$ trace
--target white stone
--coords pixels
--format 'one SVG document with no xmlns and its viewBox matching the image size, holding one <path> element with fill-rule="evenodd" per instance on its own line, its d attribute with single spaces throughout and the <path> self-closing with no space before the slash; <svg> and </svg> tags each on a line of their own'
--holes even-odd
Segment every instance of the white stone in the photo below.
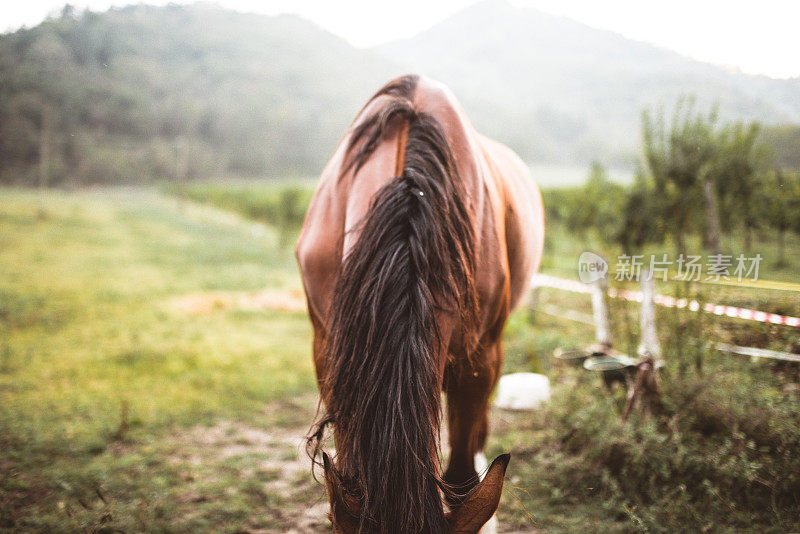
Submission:
<svg viewBox="0 0 800 534">
<path fill-rule="evenodd" d="M 498 383 L 494 404 L 496 407 L 513 410 L 532 410 L 537 408 L 543 403 L 550 399 L 550 386 L 549 379 L 545 375 L 534 373 L 515 373 L 502 376 Z"/>
<path fill-rule="evenodd" d="M 475 470 L 478 474 L 481 481 L 484 479 L 486 472 L 488 468 L 488 462 L 486 457 L 483 452 L 477 452 L 474 457 L 474 462 Z"/>
</svg>

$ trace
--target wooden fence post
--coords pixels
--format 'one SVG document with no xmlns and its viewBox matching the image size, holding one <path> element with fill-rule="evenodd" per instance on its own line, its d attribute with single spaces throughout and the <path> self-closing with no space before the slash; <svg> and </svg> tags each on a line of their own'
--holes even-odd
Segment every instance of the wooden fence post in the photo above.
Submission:
<svg viewBox="0 0 800 534">
<path fill-rule="evenodd" d="M 655 359 L 660 358 L 660 347 L 657 336 L 654 301 L 655 285 L 653 275 L 649 270 L 645 269 L 642 272 L 642 290 L 643 296 L 640 315 L 641 337 L 640 345 L 638 349 L 638 354 L 643 357 L 651 357 Z"/>
<path fill-rule="evenodd" d="M 596 338 L 598 343 L 608 348 L 612 347 L 612 340 L 610 324 L 608 312 L 606 304 L 607 283 L 605 278 L 601 278 L 592 285 L 591 299 L 596 333 Z"/>
<path fill-rule="evenodd" d="M 627 419 L 636 401 L 640 398 L 645 408 L 650 408 L 660 401 L 661 390 L 658 372 L 659 366 L 660 347 L 658 341 L 655 320 L 654 295 L 654 280 L 652 274 L 645 268 L 642 272 L 642 303 L 640 312 L 641 340 L 638 352 L 641 357 L 637 363 L 637 371 L 635 380 L 628 393 L 628 398 L 622 416 L 623 420 Z"/>
</svg>

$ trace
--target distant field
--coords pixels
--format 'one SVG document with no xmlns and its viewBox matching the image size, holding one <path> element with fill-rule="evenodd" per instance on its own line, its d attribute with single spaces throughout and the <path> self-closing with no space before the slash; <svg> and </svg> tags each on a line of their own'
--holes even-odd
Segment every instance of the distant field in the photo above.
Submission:
<svg viewBox="0 0 800 534">
<path fill-rule="evenodd" d="M 179 186 L 169 186 L 166 191 L 177 196 L 238 213 L 248 218 L 272 225 L 278 229 L 282 245 L 289 247 L 302 223 L 306 208 L 314 190 L 315 182 L 311 179 L 299 182 L 281 181 L 204 182 Z M 583 235 L 576 235 L 551 218 L 547 220 L 545 252 L 541 267 L 542 272 L 573 279 L 577 278 L 577 262 L 581 253 L 588 250 L 600 254 L 607 259 L 613 273 L 622 251 L 618 245 L 610 243 L 595 232 L 588 231 Z M 659 291 L 671 294 L 682 293 L 738 306 L 761 309 L 770 312 L 800 316 L 800 293 L 791 292 L 699 283 L 691 284 L 671 282 L 659 285 Z M 723 242 L 726 253 L 735 257 L 741 254 L 748 258 L 759 254 L 763 257 L 759 264 L 758 279 L 792 282 L 800 282 L 800 236 L 788 232 L 786 239 L 785 265 L 777 265 L 777 242 L 768 230 L 758 231 L 756 243 L 751 251 L 743 250 L 740 235 L 725 236 Z M 641 253 L 647 262 L 651 255 L 660 258 L 665 254 L 673 262 L 670 275 L 675 275 L 677 254 L 669 244 L 648 245 Z M 687 243 L 692 254 L 703 255 L 703 264 L 707 262 L 710 251 L 706 250 L 695 235 Z"/>
<path fill-rule="evenodd" d="M 274 186 L 263 198 L 278 211 L 239 215 L 238 199 L 255 199 L 248 191 L 229 193 L 208 185 L 177 197 L 150 190 L 118 189 L 67 193 L 0 190 L 0 531 L 69 532 L 322 532 L 327 530 L 325 489 L 313 480 L 298 442 L 315 416 L 316 390 L 310 358 L 310 329 L 304 311 L 291 245 L 296 231 L 296 207 L 281 211 L 287 197 L 301 202 L 302 195 Z M 551 356 L 554 349 L 584 346 L 594 338 L 590 327 L 537 313 L 533 324 L 526 309 L 513 314 L 505 333 L 506 372 L 532 370 L 549 374 L 555 392 L 550 406 L 531 415 L 494 411 L 488 454 L 513 453 L 499 516 L 504 531 L 677 532 L 780 532 L 800 529 L 800 403 L 797 367 L 720 355 L 710 348 L 710 339 L 735 340 L 784 349 L 799 341 L 796 333 L 767 325 L 751 329 L 685 313 L 659 312 L 659 327 L 665 355 L 664 404 L 656 414 L 619 421 L 623 390 L 607 391 L 585 370 L 560 367 Z M 613 325 L 621 350 L 636 349 L 636 308 L 612 302 Z M 583 246 L 556 229 L 549 240 L 546 269 L 566 269 L 572 249 Z M 544 289 L 545 302 L 587 310 L 586 298 Z M 762 306 L 794 306 L 771 293 L 754 297 Z M 225 211 L 195 201 L 226 206 Z"/>
<path fill-rule="evenodd" d="M 589 165 L 546 164 L 540 163 L 529 165 L 530 171 L 539 186 L 543 188 L 554 188 L 578 186 L 584 184 L 587 180 L 589 173 Z M 608 178 L 614 182 L 622 184 L 629 184 L 633 182 L 633 171 L 630 169 L 612 167 L 606 170 Z"/>
</svg>

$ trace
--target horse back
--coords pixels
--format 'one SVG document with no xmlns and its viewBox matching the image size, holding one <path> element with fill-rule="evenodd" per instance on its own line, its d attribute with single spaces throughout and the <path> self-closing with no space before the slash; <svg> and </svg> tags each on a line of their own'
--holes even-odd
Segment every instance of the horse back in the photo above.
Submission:
<svg viewBox="0 0 800 534">
<path fill-rule="evenodd" d="M 527 166 L 514 151 L 502 144 L 478 133 L 471 124 L 460 104 L 450 90 L 443 84 L 421 77 L 415 97 L 415 106 L 436 117 L 448 134 L 459 175 L 470 197 L 468 202 L 474 215 L 473 225 L 476 238 L 476 283 L 480 307 L 481 334 L 500 335 L 490 330 L 499 329 L 508 313 L 519 304 L 540 264 L 544 240 L 544 212 L 540 192 Z"/>
<path fill-rule="evenodd" d="M 476 240 L 475 282 L 479 302 L 481 334 L 504 322 L 506 316 L 520 301 L 541 258 L 544 224 L 541 197 L 526 165 L 507 147 L 477 133 L 451 91 L 441 83 L 422 77 L 417 84 L 413 97 L 414 108 L 435 118 L 447 135 L 457 170 L 467 196 L 466 204 L 474 216 L 472 222 Z M 405 132 L 400 124 L 392 125 L 368 161 L 355 173 L 344 173 L 345 155 L 351 132 L 387 98 L 382 96 L 370 101 L 356 118 L 323 171 L 299 238 L 296 251 L 311 314 L 324 324 L 328 313 L 338 270 L 344 257 L 358 234 L 358 224 L 368 212 L 374 194 L 396 175 L 398 150 Z"/>
</svg>

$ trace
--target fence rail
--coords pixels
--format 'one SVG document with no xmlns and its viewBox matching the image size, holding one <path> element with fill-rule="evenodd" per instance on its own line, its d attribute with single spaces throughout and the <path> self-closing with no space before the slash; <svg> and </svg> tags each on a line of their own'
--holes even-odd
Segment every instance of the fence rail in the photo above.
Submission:
<svg viewBox="0 0 800 534">
<path fill-rule="evenodd" d="M 745 347 L 718 342 L 716 344 L 716 348 L 721 351 L 756 358 L 763 358 L 776 359 L 785 361 L 800 362 L 800 354 L 795 354 L 787 353 L 765 349 L 749 347 Z"/>
<path fill-rule="evenodd" d="M 768 312 L 714 303 L 701 303 L 696 300 L 676 298 L 668 295 L 654 294 L 653 299 L 655 304 L 665 307 L 686 308 L 692 311 L 701 311 L 720 316 L 793 327 L 800 328 L 800 317 L 786 316 Z M 580 293 L 591 294 L 593 290 L 591 285 L 579 281 L 566 279 L 537 273 L 532 282 L 532 287 L 548 287 Z M 608 297 L 619 298 L 634 302 L 642 302 L 643 296 L 642 291 L 608 288 Z"/>
<path fill-rule="evenodd" d="M 595 326 L 598 339 L 610 339 L 610 332 L 607 315 L 603 313 L 604 307 L 603 298 L 606 294 L 612 298 L 620 298 L 639 303 L 646 302 L 666 307 L 687 308 L 692 311 L 702 311 L 716 315 L 794 327 L 800 327 L 800 317 L 783 316 L 766 312 L 710 303 L 702 304 L 695 300 L 679 299 L 667 295 L 655 294 L 652 282 L 644 285 L 650 296 L 641 291 L 620 290 L 599 284 L 588 284 L 578 281 L 541 274 L 537 274 L 532 283 L 532 287 L 536 293 L 542 287 L 546 287 L 591 295 L 594 314 L 592 315 L 567 308 L 548 304 L 538 304 L 538 292 L 536 300 L 536 311 L 559 318 Z M 766 358 L 800 363 L 800 355 L 765 349 L 741 346 L 718 342 L 714 345 L 719 351 L 757 358 Z M 651 347 L 651 352 L 658 352 L 654 329 L 643 327 L 643 331 L 649 332 L 647 340 L 642 341 Z M 644 309 L 643 322 L 652 323 L 651 311 Z"/>
</svg>

